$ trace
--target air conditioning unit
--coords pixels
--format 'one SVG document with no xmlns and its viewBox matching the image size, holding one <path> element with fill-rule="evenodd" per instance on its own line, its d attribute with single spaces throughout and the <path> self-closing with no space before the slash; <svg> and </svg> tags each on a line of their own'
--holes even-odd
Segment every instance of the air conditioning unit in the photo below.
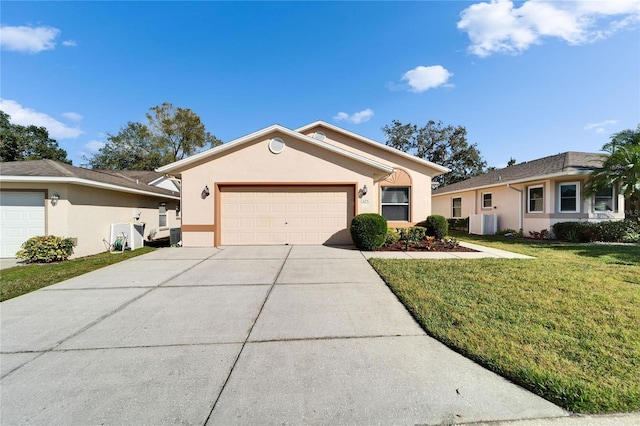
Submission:
<svg viewBox="0 0 640 426">
<path fill-rule="evenodd" d="M 178 244 L 181 240 L 181 228 L 171 228 L 170 231 L 170 245 L 174 245 Z"/>
<path fill-rule="evenodd" d="M 477 235 L 493 235 L 497 232 L 498 228 L 498 218 L 496 214 L 479 214 L 475 215 L 470 215 L 469 220 L 469 233 Z"/>
<path fill-rule="evenodd" d="M 143 237 L 145 225 L 144 223 L 115 223 L 111 224 L 110 241 L 111 246 L 113 247 L 117 240 L 124 241 L 124 245 L 123 249 L 129 249 L 134 250 L 143 247 L 144 243 L 144 239 Z"/>
</svg>

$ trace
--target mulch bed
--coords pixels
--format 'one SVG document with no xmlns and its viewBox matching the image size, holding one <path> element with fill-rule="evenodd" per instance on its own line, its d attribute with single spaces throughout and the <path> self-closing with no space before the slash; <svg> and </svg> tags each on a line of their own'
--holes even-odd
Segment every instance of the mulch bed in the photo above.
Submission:
<svg viewBox="0 0 640 426">
<path fill-rule="evenodd" d="M 416 251 L 427 252 L 425 251 L 434 252 L 476 252 L 478 251 L 458 245 L 457 247 L 452 247 L 448 244 L 441 241 L 437 241 L 430 244 L 426 242 L 421 242 L 417 244 L 409 244 L 408 249 L 406 247 L 404 241 L 400 241 L 388 247 L 382 247 L 376 251 Z"/>
</svg>

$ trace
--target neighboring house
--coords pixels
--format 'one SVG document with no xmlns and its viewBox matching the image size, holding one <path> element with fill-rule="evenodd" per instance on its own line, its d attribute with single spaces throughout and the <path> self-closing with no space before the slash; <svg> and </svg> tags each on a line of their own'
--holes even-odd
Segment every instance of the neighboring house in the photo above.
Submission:
<svg viewBox="0 0 640 426">
<path fill-rule="evenodd" d="M 589 221 L 620 220 L 624 219 L 624 197 L 613 188 L 608 188 L 594 196 L 584 197 L 584 188 L 590 173 L 601 166 L 605 155 L 594 153 L 567 152 L 519 164 L 497 170 L 434 190 L 432 198 L 432 212 L 450 218 L 465 218 L 477 214 L 495 214 L 498 218 L 498 230 L 511 229 L 523 229 L 526 236 L 531 231 L 552 230 L 552 225 L 558 222 L 573 221 Z"/>
<path fill-rule="evenodd" d="M 362 213 L 378 213 L 387 218 L 390 226 L 408 226 L 424 220 L 431 212 L 431 178 L 449 171 L 445 167 L 426 161 L 324 122 L 318 121 L 295 130 L 273 125 L 222 145 L 162 167 L 158 171 L 181 178 L 182 238 L 184 246 L 204 246 L 270 244 L 352 244 L 349 228 L 353 216 Z"/>
<path fill-rule="evenodd" d="M 150 234 L 156 238 L 168 236 L 170 228 L 180 226 L 179 211 L 179 188 L 161 174 L 153 171 L 121 171 L 84 169 L 51 160 L 38 160 L 0 163 L 0 257 L 13 257 L 24 241 L 33 236 L 50 235 L 73 238 L 76 243 L 73 257 L 85 256 L 105 251 L 110 247 L 103 240 L 110 241 L 110 224 L 115 223 L 145 223 L 144 238 L 148 238 Z M 152 186 L 150 182 L 162 183 L 164 187 Z"/>
</svg>

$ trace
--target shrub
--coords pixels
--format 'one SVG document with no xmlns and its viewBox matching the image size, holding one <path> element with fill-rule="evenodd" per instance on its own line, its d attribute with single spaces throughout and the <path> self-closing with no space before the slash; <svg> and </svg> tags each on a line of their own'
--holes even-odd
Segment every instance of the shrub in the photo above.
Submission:
<svg viewBox="0 0 640 426">
<path fill-rule="evenodd" d="M 351 223 L 350 230 L 352 238 L 357 248 L 361 250 L 376 250 L 381 247 L 385 243 L 387 232 L 387 222 L 385 218 L 378 214 L 372 213 L 363 213 L 354 217 Z"/>
<path fill-rule="evenodd" d="M 451 218 L 447 219 L 448 225 L 449 230 L 451 230 L 468 231 L 469 227 L 469 219 L 468 217 L 466 218 Z"/>
<path fill-rule="evenodd" d="M 73 252 L 73 243 L 71 239 L 54 236 L 39 236 L 31 238 L 22 244 L 22 248 L 16 253 L 16 257 L 24 259 L 29 263 L 46 263 L 67 260 Z"/>
<path fill-rule="evenodd" d="M 595 237 L 596 241 L 615 242 L 623 242 L 628 234 L 636 234 L 640 232 L 640 226 L 638 226 L 637 222 L 628 220 L 622 221 L 610 221 L 595 223 L 593 224 Z"/>
<path fill-rule="evenodd" d="M 537 239 L 550 239 L 550 234 L 548 230 L 547 229 L 543 229 L 540 231 L 529 231 L 530 237 L 530 238 Z"/>
<path fill-rule="evenodd" d="M 418 226 L 415 226 L 411 227 L 406 230 L 407 234 L 407 236 L 411 241 L 418 242 L 424 239 L 425 239 L 427 229 L 424 227 Z"/>
<path fill-rule="evenodd" d="M 593 236 L 593 232 L 591 228 L 591 224 L 587 222 L 560 222 L 553 225 L 553 228 L 556 238 L 573 242 L 587 242 L 592 241 Z"/>
<path fill-rule="evenodd" d="M 443 239 L 448 233 L 448 224 L 447 220 L 444 216 L 438 215 L 432 215 L 427 217 L 426 224 L 426 231 L 427 235 L 434 236 L 439 240 Z"/>
<path fill-rule="evenodd" d="M 446 236 L 443 240 L 449 247 L 453 248 L 457 248 L 459 245 L 459 241 L 457 238 L 450 236 Z"/>
<path fill-rule="evenodd" d="M 400 239 L 400 233 L 394 228 L 388 228 L 387 230 L 386 239 L 384 245 L 385 247 L 391 246 L 397 243 Z"/>
</svg>

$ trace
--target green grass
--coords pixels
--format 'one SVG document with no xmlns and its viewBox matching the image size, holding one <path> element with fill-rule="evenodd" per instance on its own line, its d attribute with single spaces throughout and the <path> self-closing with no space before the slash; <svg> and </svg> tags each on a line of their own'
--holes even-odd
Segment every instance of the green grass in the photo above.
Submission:
<svg viewBox="0 0 640 426">
<path fill-rule="evenodd" d="M 370 259 L 371 263 L 428 334 L 490 369 L 573 412 L 590 413 L 624 412 L 640 410 L 640 246 L 625 246 L 526 241 L 457 235 L 464 240 L 537 257 L 533 260 L 482 259 L 472 260 L 400 260 Z"/>
<path fill-rule="evenodd" d="M 52 264 L 34 264 L 13 267 L 0 271 L 0 301 L 4 301 L 71 278 L 134 257 L 154 251 L 156 249 L 149 247 L 143 247 L 139 249 L 122 253 L 111 253 L 107 252 L 91 256 L 79 258 Z"/>
</svg>

